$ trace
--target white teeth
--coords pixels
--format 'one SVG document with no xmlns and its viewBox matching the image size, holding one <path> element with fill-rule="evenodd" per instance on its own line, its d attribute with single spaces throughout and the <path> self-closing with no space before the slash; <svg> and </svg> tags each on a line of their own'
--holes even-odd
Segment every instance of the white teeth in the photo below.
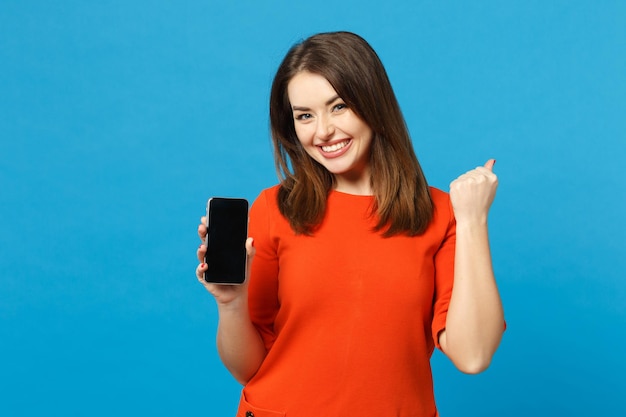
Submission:
<svg viewBox="0 0 626 417">
<path fill-rule="evenodd" d="M 323 146 L 321 147 L 324 152 L 334 152 L 345 147 L 348 143 L 348 141 L 344 141 L 333 145 L 327 146 Z"/>
</svg>

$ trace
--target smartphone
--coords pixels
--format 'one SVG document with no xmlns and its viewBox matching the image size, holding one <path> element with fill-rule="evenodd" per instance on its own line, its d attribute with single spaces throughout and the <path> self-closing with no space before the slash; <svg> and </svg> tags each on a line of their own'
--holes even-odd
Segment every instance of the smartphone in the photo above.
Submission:
<svg viewBox="0 0 626 417">
<path fill-rule="evenodd" d="M 208 269 L 205 273 L 204 278 L 206 282 L 221 284 L 242 284 L 246 278 L 246 272 L 247 254 L 245 246 L 248 230 L 248 200 L 240 198 L 229 198 L 213 197 L 208 200 L 206 212 L 207 226 L 206 244 L 207 248 L 205 259 Z"/>
</svg>

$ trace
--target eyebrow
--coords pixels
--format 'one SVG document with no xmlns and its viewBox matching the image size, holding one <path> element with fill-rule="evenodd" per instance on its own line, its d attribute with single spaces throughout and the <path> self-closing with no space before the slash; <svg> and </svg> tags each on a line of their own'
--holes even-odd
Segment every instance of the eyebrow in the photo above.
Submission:
<svg viewBox="0 0 626 417">
<path fill-rule="evenodd" d="M 310 108 L 301 106 L 292 106 L 292 110 L 295 111 L 307 111 L 311 110 Z M 338 99 L 340 99 L 340 97 L 339 95 L 335 95 L 325 102 L 325 105 L 328 106 Z"/>
</svg>

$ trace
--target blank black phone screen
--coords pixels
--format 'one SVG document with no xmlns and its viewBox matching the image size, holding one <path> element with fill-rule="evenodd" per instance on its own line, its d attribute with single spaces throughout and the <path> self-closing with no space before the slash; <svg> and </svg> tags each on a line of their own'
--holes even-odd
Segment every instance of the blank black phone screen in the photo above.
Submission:
<svg viewBox="0 0 626 417">
<path fill-rule="evenodd" d="M 207 250 L 205 260 L 209 268 L 205 273 L 206 282 L 225 284 L 240 284 L 245 281 L 246 273 L 246 255 L 245 242 L 247 238 L 248 212 L 248 203 L 246 199 L 230 198 L 210 198 L 207 209 Z"/>
</svg>

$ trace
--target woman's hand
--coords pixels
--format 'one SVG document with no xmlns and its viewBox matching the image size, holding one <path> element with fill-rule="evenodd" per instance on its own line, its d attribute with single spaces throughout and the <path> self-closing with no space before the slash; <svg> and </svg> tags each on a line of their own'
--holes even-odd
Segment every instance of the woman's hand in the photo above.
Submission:
<svg viewBox="0 0 626 417">
<path fill-rule="evenodd" d="M 247 302 L 247 294 L 248 278 L 242 285 L 215 284 L 205 281 L 204 274 L 207 270 L 208 266 L 204 261 L 207 248 L 205 243 L 207 232 L 206 221 L 206 217 L 202 216 L 198 228 L 198 235 L 201 241 L 197 251 L 197 259 L 201 262 L 196 269 L 196 276 L 198 280 L 215 298 L 218 304 L 224 306 L 231 304 L 234 300 L 239 300 Z M 249 277 L 250 267 L 255 251 L 252 238 L 248 238 L 246 242 L 246 250 L 248 256 L 246 278 Z"/>
<path fill-rule="evenodd" d="M 483 167 L 478 167 L 460 176 L 450 184 L 450 197 L 454 212 L 457 222 L 463 222 L 468 221 L 486 223 L 489 209 L 495 197 L 498 181 L 497 176 L 493 173 L 494 159 L 489 159 Z"/>
</svg>

